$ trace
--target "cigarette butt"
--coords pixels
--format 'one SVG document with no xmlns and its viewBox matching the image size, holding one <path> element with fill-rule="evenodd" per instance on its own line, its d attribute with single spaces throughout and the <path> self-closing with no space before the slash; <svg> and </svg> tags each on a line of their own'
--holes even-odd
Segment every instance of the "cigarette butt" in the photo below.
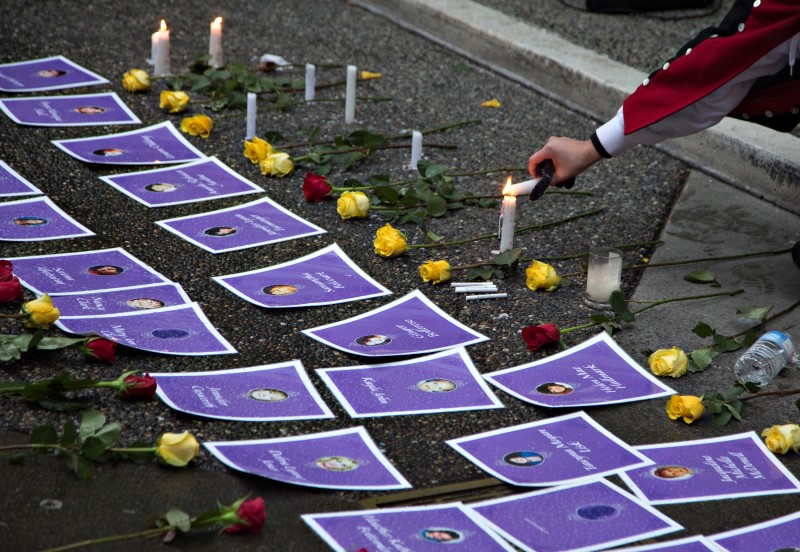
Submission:
<svg viewBox="0 0 800 552">
<path fill-rule="evenodd" d="M 495 286 L 467 286 L 469 287 L 454 288 L 455 293 L 461 293 L 484 292 L 495 292 L 499 289 Z"/>
<path fill-rule="evenodd" d="M 497 293 L 494 294 L 470 295 L 466 296 L 466 300 L 476 300 L 487 299 L 506 298 L 508 293 Z"/>
<path fill-rule="evenodd" d="M 492 281 L 483 281 L 479 282 L 455 282 L 451 283 L 451 287 L 465 287 L 474 286 L 472 287 L 479 286 L 490 286 L 494 285 Z"/>
</svg>

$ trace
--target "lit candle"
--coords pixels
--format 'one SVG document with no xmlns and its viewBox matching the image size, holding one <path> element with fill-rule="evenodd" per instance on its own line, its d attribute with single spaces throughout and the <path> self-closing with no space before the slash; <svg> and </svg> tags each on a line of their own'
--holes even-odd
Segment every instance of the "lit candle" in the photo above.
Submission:
<svg viewBox="0 0 800 552">
<path fill-rule="evenodd" d="M 347 70 L 346 88 L 345 107 L 345 122 L 349 124 L 354 122 L 355 111 L 356 91 L 357 68 L 353 65 L 348 65 Z"/>
<path fill-rule="evenodd" d="M 305 79 L 305 101 L 310 104 L 315 98 L 316 77 L 315 72 L 315 65 L 313 64 L 307 63 L 305 67 L 306 67 Z"/>
<path fill-rule="evenodd" d="M 169 32 L 165 20 L 161 19 L 160 28 L 154 35 L 153 40 L 155 53 L 153 54 L 154 76 L 164 76 L 169 74 L 170 70 L 169 39 Z"/>
<path fill-rule="evenodd" d="M 541 179 L 534 179 L 511 185 L 506 189 L 502 192 L 505 194 L 517 196 L 522 195 L 528 195 L 533 189 L 540 180 Z"/>
<path fill-rule="evenodd" d="M 501 238 L 499 250 L 501 253 L 513 247 L 513 239 L 516 215 L 516 196 L 508 194 L 508 190 L 511 185 L 511 177 L 509 177 L 503 190 L 504 195 L 503 200 L 500 217 L 501 221 Z"/>
<path fill-rule="evenodd" d="M 412 136 L 411 159 L 409 168 L 414 170 L 418 170 L 417 165 L 422 155 L 422 133 L 416 130 L 412 132 Z"/>
<path fill-rule="evenodd" d="M 219 68 L 224 66 L 223 58 L 222 39 L 222 17 L 217 17 L 210 25 L 209 52 L 210 56 L 209 65 L 213 68 Z"/>
<path fill-rule="evenodd" d="M 246 140 L 252 140 L 256 133 L 256 99 L 257 97 L 255 93 L 251 92 L 247 94 L 247 106 L 246 129 Z"/>
<path fill-rule="evenodd" d="M 622 262 L 622 253 L 618 250 L 608 247 L 600 247 L 590 249 L 587 273 L 587 290 L 586 303 L 594 307 L 607 307 L 612 292 L 620 289 Z"/>
</svg>

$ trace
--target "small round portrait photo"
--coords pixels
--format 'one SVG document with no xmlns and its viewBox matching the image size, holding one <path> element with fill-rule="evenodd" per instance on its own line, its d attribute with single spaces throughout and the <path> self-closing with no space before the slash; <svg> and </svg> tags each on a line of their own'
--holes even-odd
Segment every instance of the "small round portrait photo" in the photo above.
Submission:
<svg viewBox="0 0 800 552">
<path fill-rule="evenodd" d="M 150 332 L 150 335 L 162 339 L 179 339 L 187 337 L 190 335 L 190 332 L 185 330 L 179 329 L 157 329 Z"/>
<path fill-rule="evenodd" d="M 247 395 L 251 399 L 264 402 L 280 402 L 285 400 L 288 398 L 288 394 L 284 391 L 278 389 L 264 388 L 254 389 L 248 392 Z"/>
<path fill-rule="evenodd" d="M 531 467 L 539 465 L 544 461 L 544 457 L 542 454 L 532 451 L 515 451 L 504 456 L 503 461 L 510 465 L 524 467 Z"/>
<path fill-rule="evenodd" d="M 50 78 L 63 76 L 67 73 L 63 70 L 51 69 L 42 69 L 37 72 L 37 75 L 40 77 Z"/>
<path fill-rule="evenodd" d="M 654 476 L 660 479 L 671 480 L 682 480 L 687 479 L 693 476 L 693 471 L 688 467 L 676 465 L 669 465 L 665 466 L 656 466 L 650 473 Z"/>
<path fill-rule="evenodd" d="M 172 192 L 178 189 L 178 185 L 167 183 L 154 183 L 145 186 L 144 189 L 151 192 Z"/>
<path fill-rule="evenodd" d="M 233 235 L 237 232 L 237 228 L 224 226 L 222 227 L 212 227 L 204 230 L 204 234 L 211 236 L 221 237 Z"/>
<path fill-rule="evenodd" d="M 124 272 L 124 269 L 121 267 L 113 265 L 96 265 L 88 268 L 88 273 L 95 275 L 107 276 L 110 275 L 118 275 Z"/>
<path fill-rule="evenodd" d="M 463 540 L 463 535 L 459 532 L 455 530 L 447 528 L 426 528 L 419 532 L 421 537 L 428 541 L 446 543 L 454 542 L 459 542 Z"/>
<path fill-rule="evenodd" d="M 292 295 L 298 291 L 298 287 L 293 285 L 287 284 L 278 284 L 265 287 L 262 290 L 264 294 L 276 296 Z"/>
<path fill-rule="evenodd" d="M 592 521 L 603 521 L 613 519 L 619 516 L 620 511 L 616 506 L 601 504 L 594 504 L 580 507 L 576 511 L 577 516 L 582 519 Z"/>
<path fill-rule="evenodd" d="M 441 378 L 433 378 L 421 381 L 416 384 L 417 389 L 429 393 L 443 393 L 455 390 L 458 386 L 453 381 Z"/>
<path fill-rule="evenodd" d="M 165 302 L 157 299 L 149 298 L 136 298 L 125 301 L 129 307 L 141 309 L 152 309 L 161 308 L 165 306 Z"/>
<path fill-rule="evenodd" d="M 574 388 L 568 384 L 557 382 L 548 382 L 540 385 L 535 388 L 538 393 L 549 395 L 565 395 L 573 392 Z"/>
<path fill-rule="evenodd" d="M 774 551 L 772 552 L 800 552 L 800 547 L 784 547 L 786 548 L 781 548 Z"/>
<path fill-rule="evenodd" d="M 124 151 L 117 148 L 105 148 L 103 149 L 99 149 L 92 152 L 95 155 L 107 157 L 123 155 Z"/>
<path fill-rule="evenodd" d="M 392 338 L 382 335 L 374 334 L 372 335 L 368 335 L 362 336 L 356 339 L 355 343 L 365 346 L 376 346 L 390 343 Z"/>
<path fill-rule="evenodd" d="M 326 456 L 319 458 L 314 462 L 316 466 L 329 471 L 334 471 L 338 472 L 343 471 L 351 471 L 356 469 L 359 467 L 359 463 L 354 459 L 343 456 Z"/>
<path fill-rule="evenodd" d="M 40 217 L 32 216 L 20 216 L 13 219 L 12 220 L 14 224 L 21 226 L 40 226 L 48 224 L 48 220 Z"/>
<path fill-rule="evenodd" d="M 103 107 L 91 106 L 82 106 L 75 108 L 75 112 L 82 114 L 98 114 L 103 113 L 107 110 Z"/>
</svg>

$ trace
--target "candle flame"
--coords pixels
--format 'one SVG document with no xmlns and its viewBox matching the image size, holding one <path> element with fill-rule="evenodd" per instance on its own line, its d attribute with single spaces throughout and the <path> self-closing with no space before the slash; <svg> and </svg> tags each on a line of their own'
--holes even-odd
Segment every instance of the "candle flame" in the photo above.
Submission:
<svg viewBox="0 0 800 552">
<path fill-rule="evenodd" d="M 214 21 L 213 23 L 216 25 L 221 25 L 222 21 L 223 21 L 222 17 L 217 17 Z"/>
<path fill-rule="evenodd" d="M 162 32 L 167 30 L 167 25 L 164 19 L 162 19 L 160 23 L 160 31 L 162 31 Z"/>
<path fill-rule="evenodd" d="M 512 178 L 509 176 L 503 189 L 502 193 L 506 196 L 509 192 L 512 184 Z"/>
</svg>

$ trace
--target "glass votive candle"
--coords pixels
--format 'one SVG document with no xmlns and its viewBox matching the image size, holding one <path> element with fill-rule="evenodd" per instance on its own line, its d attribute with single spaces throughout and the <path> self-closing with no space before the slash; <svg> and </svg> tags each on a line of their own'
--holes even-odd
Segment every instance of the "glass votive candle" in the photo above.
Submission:
<svg viewBox="0 0 800 552">
<path fill-rule="evenodd" d="M 622 264 L 622 251 L 609 247 L 595 247 L 590 249 L 587 271 L 587 285 L 585 297 L 586 304 L 595 309 L 605 309 L 610 308 L 609 300 L 612 292 L 620 289 Z"/>
</svg>

